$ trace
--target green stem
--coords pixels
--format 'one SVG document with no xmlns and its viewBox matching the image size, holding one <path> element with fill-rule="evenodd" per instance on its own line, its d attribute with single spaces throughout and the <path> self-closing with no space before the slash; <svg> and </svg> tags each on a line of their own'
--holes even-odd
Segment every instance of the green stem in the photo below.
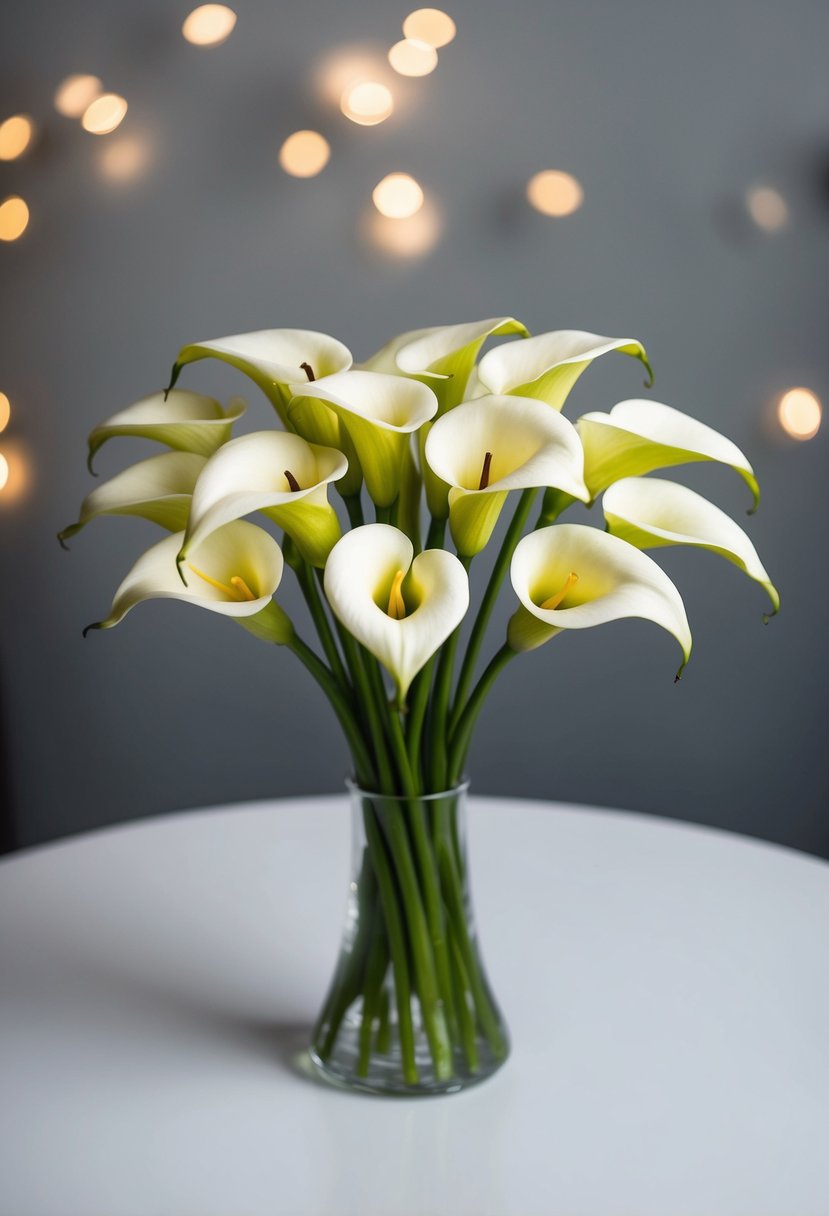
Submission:
<svg viewBox="0 0 829 1216">
<path fill-rule="evenodd" d="M 376 779 L 374 775 L 374 768 L 367 748 L 356 724 L 353 703 L 346 696 L 332 673 L 315 653 L 296 633 L 287 646 L 297 656 L 327 695 L 351 748 L 358 782 L 365 788 L 367 784 L 373 784 Z"/>
<path fill-rule="evenodd" d="M 448 760 L 449 704 L 455 656 L 460 635 L 459 625 L 443 644 L 438 662 L 433 691 L 429 734 L 431 785 L 432 792 L 441 792 L 447 788 L 448 774 Z"/>
<path fill-rule="evenodd" d="M 372 909 L 376 917 L 380 914 L 376 906 L 377 885 L 369 851 L 367 847 L 364 851 L 357 883 L 357 930 L 349 952 L 343 957 L 319 1018 L 314 1036 L 319 1056 L 323 1059 L 327 1059 L 334 1046 L 341 1022 L 349 1007 L 359 994 L 361 977 L 364 971 L 371 938 Z"/>
<path fill-rule="evenodd" d="M 361 496 L 359 493 L 343 497 L 350 523 L 352 528 L 356 528 L 364 524 L 364 519 Z"/>
<path fill-rule="evenodd" d="M 455 730 L 460 720 L 467 694 L 473 678 L 476 664 L 487 626 L 502 583 L 532 506 L 537 490 L 532 488 L 523 491 L 497 557 L 472 630 L 459 678 L 451 718 L 451 730 Z"/>
<path fill-rule="evenodd" d="M 433 655 L 415 679 L 409 701 L 406 726 L 407 744 L 410 766 L 417 781 L 422 782 L 423 758 L 421 752 L 421 741 L 428 702 L 432 673 L 435 661 Z"/>
<path fill-rule="evenodd" d="M 372 938 L 365 970 L 364 994 L 359 1039 L 358 1061 L 356 1071 L 358 1076 L 364 1077 L 368 1075 L 375 1017 L 379 1012 L 379 1000 L 385 974 L 388 964 L 388 949 L 380 915 L 374 917 Z"/>
<path fill-rule="evenodd" d="M 427 549 L 443 547 L 446 525 L 446 520 L 437 518 L 433 516 L 430 521 L 425 548 Z"/>
<path fill-rule="evenodd" d="M 473 729 L 488 693 L 497 677 L 506 665 L 517 654 L 505 643 L 495 654 L 479 680 L 466 705 L 457 724 L 451 734 L 448 772 L 451 785 L 457 784 L 460 779 L 470 743 Z"/>
<path fill-rule="evenodd" d="M 469 1071 L 475 1074 L 479 1067 L 475 1022 L 467 1001 L 467 994 L 470 990 L 469 980 L 455 932 L 450 929 L 449 933 L 452 956 L 454 963 L 454 973 L 456 985 L 456 1004 L 461 1042 Z"/>
<path fill-rule="evenodd" d="M 397 500 L 392 504 L 385 506 L 375 505 L 375 514 L 376 522 L 380 523 L 393 524 L 396 504 Z"/>
<path fill-rule="evenodd" d="M 333 634 L 312 568 L 307 562 L 303 562 L 296 567 L 297 578 L 322 644 L 325 654 L 334 676 L 346 691 L 350 691 L 349 681 Z"/>
<path fill-rule="evenodd" d="M 381 718 L 380 718 L 363 661 L 361 650 L 349 632 L 336 621 L 338 634 L 353 682 L 357 706 L 365 723 L 367 724 L 376 760 L 375 769 L 379 782 L 380 791 L 386 793 L 394 793 L 394 782 Z M 377 788 L 376 780 L 373 788 Z"/>
</svg>

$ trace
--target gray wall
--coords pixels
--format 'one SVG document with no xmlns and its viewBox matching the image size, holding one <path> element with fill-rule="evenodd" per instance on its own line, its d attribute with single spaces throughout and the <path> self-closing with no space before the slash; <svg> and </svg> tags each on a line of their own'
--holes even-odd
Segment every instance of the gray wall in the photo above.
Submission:
<svg viewBox="0 0 829 1216">
<path fill-rule="evenodd" d="M 0 668 L 15 840 L 24 845 L 126 819 L 207 803 L 339 789 L 347 757 L 326 705 L 288 653 L 265 648 L 225 620 L 169 602 L 142 606 L 118 631 L 81 640 L 81 627 L 107 609 L 114 586 L 155 532 L 139 521 L 99 521 L 63 554 L 54 539 L 88 489 L 84 437 L 96 421 L 160 385 L 181 342 L 267 326 L 300 325 L 336 333 L 362 358 L 394 331 L 511 312 L 536 331 L 563 326 L 642 337 L 655 361 L 658 397 L 724 430 L 754 459 L 764 500 L 749 529 L 783 595 L 783 614 L 764 629 L 762 591 L 708 553 L 664 552 L 664 564 L 684 593 L 697 647 L 683 682 L 674 688 L 675 643 L 655 628 L 630 622 L 560 639 L 512 666 L 483 716 L 470 766 L 476 789 L 612 805 L 699 821 L 829 854 L 826 728 L 826 434 L 799 446 L 777 442 L 763 426 L 769 404 L 784 387 L 802 382 L 829 397 L 826 334 L 829 7 L 817 0 L 701 0 L 696 4 L 451 0 L 460 33 L 431 78 L 405 87 L 399 113 L 380 129 L 357 129 L 319 104 L 310 85 L 312 64 L 332 46 L 366 38 L 393 43 L 407 7 L 375 2 L 287 5 L 240 0 L 238 29 L 224 47 L 199 52 L 177 34 L 186 4 L 6 1 L 0 63 L 3 114 L 27 109 L 46 127 L 40 146 L 25 161 L 2 167 L 2 195 L 19 190 L 33 209 L 29 232 L 0 251 L 0 384 L 16 407 L 8 440 L 28 452 L 33 480 L 27 497 L 0 501 L 2 548 Z M 55 83 L 74 70 L 95 71 L 132 103 L 121 133 L 147 141 L 152 163 L 138 182 L 117 187 L 102 181 L 97 163 L 103 144 L 49 110 Z M 442 203 L 445 237 L 430 257 L 400 264 L 371 251 L 357 233 L 371 188 L 387 170 L 408 168 Z M 571 170 L 585 185 L 585 206 L 567 221 L 546 221 L 522 204 L 521 189 L 532 171 L 551 166 Z M 303 184 L 280 174 L 275 153 L 285 134 L 306 124 L 324 129 L 335 149 L 323 176 Z M 582 377 L 568 415 L 640 394 L 640 368 L 611 357 Z M 743 190 L 757 180 L 777 184 L 791 203 L 792 224 L 772 238 L 751 230 L 740 211 Z M 185 385 L 249 396 L 248 430 L 270 424 L 269 408 L 246 381 L 216 364 L 188 371 Z M 678 475 L 744 519 L 745 489 L 727 469 L 691 469 Z M 103 475 L 150 450 L 120 442 L 100 455 Z M 284 603 L 300 610 L 287 578 Z"/>
</svg>

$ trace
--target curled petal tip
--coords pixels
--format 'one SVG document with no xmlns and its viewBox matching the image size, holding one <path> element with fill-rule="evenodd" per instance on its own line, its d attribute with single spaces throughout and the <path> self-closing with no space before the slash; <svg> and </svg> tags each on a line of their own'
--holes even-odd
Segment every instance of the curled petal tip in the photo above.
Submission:
<svg viewBox="0 0 829 1216">
<path fill-rule="evenodd" d="M 183 568 L 183 564 L 186 559 L 186 555 L 184 550 L 179 552 L 176 558 L 176 566 L 178 575 L 182 583 L 186 587 L 189 585 L 185 576 Z"/>
<path fill-rule="evenodd" d="M 85 639 L 89 632 L 93 630 L 99 630 L 103 628 L 103 622 L 95 622 L 88 625 L 82 630 L 82 635 Z"/>
<path fill-rule="evenodd" d="M 95 451 L 90 449 L 90 450 L 87 456 L 87 469 L 90 474 L 95 477 L 100 476 L 95 470 L 93 466 Z"/>
<path fill-rule="evenodd" d="M 57 539 L 62 549 L 69 551 L 69 546 L 65 543 L 65 538 L 68 534 L 70 530 L 69 529 L 65 529 L 60 532 L 55 535 L 57 535 Z"/>
<path fill-rule="evenodd" d="M 165 403 L 170 392 L 175 386 L 180 374 L 183 365 L 177 361 L 172 366 L 169 383 L 165 389 L 163 395 Z"/>
</svg>

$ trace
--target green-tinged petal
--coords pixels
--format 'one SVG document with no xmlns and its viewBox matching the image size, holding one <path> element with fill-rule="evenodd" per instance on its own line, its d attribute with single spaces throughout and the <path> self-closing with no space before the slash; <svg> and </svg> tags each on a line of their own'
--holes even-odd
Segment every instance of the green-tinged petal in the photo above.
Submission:
<svg viewBox="0 0 829 1216">
<path fill-rule="evenodd" d="M 762 564 L 753 544 L 742 528 L 724 512 L 702 496 L 684 486 L 663 479 L 632 477 L 616 482 L 608 488 L 603 499 L 603 509 L 610 532 L 640 549 L 674 545 L 689 545 L 711 550 L 734 564 L 767 591 L 775 613 L 779 610 L 779 595 Z"/>
<path fill-rule="evenodd" d="M 458 558 L 443 550 L 429 549 L 414 557 L 412 543 L 400 530 L 384 524 L 369 524 L 346 533 L 332 551 L 325 570 L 324 589 L 331 607 L 345 628 L 385 666 L 395 681 L 399 701 L 402 705 L 413 678 L 463 619 L 469 604 L 468 578 Z M 390 600 L 402 596 L 405 614 L 389 615 Z"/>
<path fill-rule="evenodd" d="M 643 618 L 656 623 L 675 637 L 684 653 L 681 671 L 690 656 L 692 641 L 683 602 L 674 584 L 653 560 L 620 538 L 587 526 L 560 524 L 535 531 L 520 541 L 512 558 L 511 581 L 521 604 L 508 626 L 508 643 L 514 651 L 533 649 L 563 630 L 586 628 L 624 618 Z"/>
<path fill-rule="evenodd" d="M 319 332 L 299 329 L 268 329 L 189 344 L 182 348 L 173 367 L 170 388 L 174 385 L 185 364 L 206 358 L 216 358 L 239 369 L 256 383 L 278 410 L 284 421 L 287 404 L 291 396 L 291 386 L 345 370 L 352 365 L 352 356 L 349 350 L 335 338 Z"/>
<path fill-rule="evenodd" d="M 178 531 L 186 526 L 193 488 L 207 458 L 191 452 L 167 452 L 136 463 L 94 489 L 82 502 L 78 521 L 57 534 L 61 544 L 79 532 L 91 519 L 104 515 L 129 515 L 143 517 L 170 531 Z"/>
<path fill-rule="evenodd" d="M 347 471 L 337 483 L 337 489 L 343 497 L 359 495 L 362 485 L 363 477 L 357 452 L 346 428 L 342 425 L 338 416 L 323 400 L 309 396 L 292 399 L 289 405 L 290 416 L 287 424 L 307 441 L 325 447 L 337 449 L 343 453 L 347 462 Z"/>
<path fill-rule="evenodd" d="M 197 393 L 173 389 L 168 393 L 158 392 L 141 399 L 108 419 L 93 430 L 88 439 L 88 464 L 91 472 L 94 456 L 103 444 L 114 437 L 135 437 L 159 442 L 175 450 L 191 452 L 206 456 L 210 455 L 230 437 L 232 425 L 245 413 L 245 403 L 233 398 L 226 412 L 217 400 Z"/>
<path fill-rule="evenodd" d="M 437 402 L 431 390 L 417 381 L 370 371 L 352 370 L 329 376 L 322 380 L 296 388 L 296 394 L 289 407 L 289 418 L 298 431 L 304 430 L 308 422 L 307 400 L 323 401 L 334 412 L 353 443 L 369 494 L 377 505 L 383 507 L 391 505 L 399 495 L 403 463 L 410 435 L 433 417 L 437 409 Z"/>
<path fill-rule="evenodd" d="M 195 485 L 186 536 L 178 559 L 183 566 L 187 555 L 217 528 L 257 511 L 264 513 L 287 532 L 296 543 L 304 559 L 321 568 L 341 533 L 338 517 L 327 499 L 327 485 L 341 478 L 346 468 L 346 458 L 337 450 L 308 443 L 298 435 L 279 431 L 266 431 L 244 435 L 226 444 L 207 461 Z"/>
<path fill-rule="evenodd" d="M 752 468 L 746 457 L 734 443 L 707 425 L 667 405 L 655 401 L 636 399 L 617 403 L 609 413 L 593 412 L 583 415 L 576 423 L 585 452 L 585 480 L 593 498 L 614 482 L 629 476 L 638 476 L 655 470 L 692 462 L 711 461 L 729 465 L 745 480 L 753 495 L 755 510 L 759 499 L 759 487 Z"/>
<path fill-rule="evenodd" d="M 589 497 L 583 478 L 583 452 L 577 432 L 570 422 L 538 400 L 513 396 L 485 396 L 460 405 L 434 423 L 425 444 L 425 459 L 432 472 L 449 486 L 449 523 L 458 553 L 469 557 L 480 551 L 488 541 L 509 491 L 553 486 L 585 502 Z"/>
<path fill-rule="evenodd" d="M 230 617 L 243 618 L 249 623 L 268 608 L 282 578 L 283 560 L 279 545 L 268 533 L 252 524 L 236 520 L 212 533 L 188 554 L 189 585 L 185 587 L 179 576 L 176 560 L 184 538 L 183 531 L 167 537 L 147 551 L 139 558 L 116 592 L 109 617 L 87 628 L 109 629 L 115 626 L 138 604 L 150 599 L 171 598 L 198 605 Z M 270 612 L 260 622 L 262 629 L 279 632 L 274 614 Z M 283 613 L 282 640 L 289 640 L 287 617 Z"/>
<path fill-rule="evenodd" d="M 488 392 L 496 394 L 513 394 L 541 399 L 556 409 L 561 410 L 573 385 L 593 360 L 607 353 L 616 352 L 640 359 L 652 381 L 652 373 L 644 347 L 639 341 L 628 338 L 610 338 L 577 330 L 559 330 L 538 335 L 523 342 L 504 344 L 487 353 L 478 366 L 478 378 Z"/>
</svg>

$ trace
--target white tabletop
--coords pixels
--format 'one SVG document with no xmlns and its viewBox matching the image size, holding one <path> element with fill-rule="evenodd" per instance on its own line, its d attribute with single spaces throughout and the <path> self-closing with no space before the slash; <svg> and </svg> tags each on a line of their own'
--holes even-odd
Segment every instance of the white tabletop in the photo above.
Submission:
<svg viewBox="0 0 829 1216">
<path fill-rule="evenodd" d="M 513 1055 L 495 1079 L 458 1096 L 394 1100 L 344 1093 L 311 1080 L 303 1072 L 302 1050 L 335 963 L 348 873 L 348 816 L 345 799 L 325 798 L 248 805 L 153 820 L 47 847 L 0 863 L 0 1211 L 3 1216 L 546 1216 L 821 1216 L 829 1212 L 829 986 L 826 945 L 829 920 L 829 866 L 803 855 L 707 830 L 626 814 L 521 802 L 473 799 L 470 814 L 473 883 L 484 954 L 513 1037 Z"/>
</svg>

